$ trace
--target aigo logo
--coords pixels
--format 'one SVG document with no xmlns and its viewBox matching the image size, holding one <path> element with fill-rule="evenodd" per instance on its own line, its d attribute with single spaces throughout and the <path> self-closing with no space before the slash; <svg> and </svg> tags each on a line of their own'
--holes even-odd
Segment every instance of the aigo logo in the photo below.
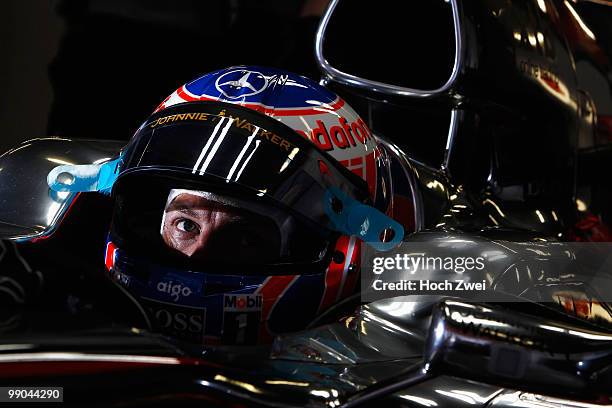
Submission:
<svg viewBox="0 0 612 408">
<path fill-rule="evenodd" d="M 188 286 L 181 283 L 170 280 L 171 281 L 162 281 L 157 283 L 156 287 L 157 291 L 167 294 L 172 297 L 174 301 L 178 301 L 183 297 L 189 297 L 193 293 L 192 289 Z"/>
</svg>

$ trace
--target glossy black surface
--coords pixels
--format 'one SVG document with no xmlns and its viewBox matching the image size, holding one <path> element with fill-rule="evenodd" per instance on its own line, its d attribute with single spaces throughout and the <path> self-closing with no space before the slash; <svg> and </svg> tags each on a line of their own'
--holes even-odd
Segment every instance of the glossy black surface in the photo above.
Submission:
<svg viewBox="0 0 612 408">
<path fill-rule="evenodd" d="M 121 329 L 45 332 L 29 328 L 4 337 L 0 358 L 1 381 L 15 385 L 60 384 L 65 387 L 66 402 L 91 403 L 91 394 L 97 394 L 99 403 L 126 406 L 228 405 L 265 406 L 297 406 L 514 407 L 611 406 L 612 380 L 610 330 L 612 307 L 581 287 L 562 296 L 542 289 L 540 297 L 528 297 L 525 289 L 559 286 L 559 273 L 553 268 L 534 278 L 525 263 L 517 262 L 512 269 L 499 268 L 492 278 L 507 294 L 531 301 L 518 304 L 468 304 L 458 299 L 388 299 L 364 305 L 339 320 L 331 317 L 312 329 L 278 337 L 271 347 L 197 349 L 146 333 L 141 322 L 119 325 Z M 396 161 L 402 163 L 414 203 L 416 239 L 430 240 L 454 238 L 490 249 L 500 241 L 532 243 L 571 239 L 568 232 L 577 220 L 576 201 L 586 188 L 589 208 L 601 208 L 603 220 L 610 212 L 606 199 L 608 151 L 593 135 L 593 105 L 577 74 L 577 62 L 598 66 L 594 44 L 571 11 L 572 3 L 558 0 L 521 1 L 481 0 L 458 2 L 461 20 L 461 66 L 453 86 L 440 94 L 415 100 L 330 82 L 364 115 Z M 119 146 L 51 139 L 14 149 L 1 159 L 0 181 L 10 171 L 1 209 L 24 208 L 26 217 L 17 223 L 14 212 L 5 214 L 3 236 L 13 238 L 34 237 L 52 231 L 66 202 L 49 197 L 43 176 L 58 163 L 47 158 L 90 163 L 117 152 Z M 398 38 L 397 42 L 426 41 L 426 37 Z M 75 371 L 74 363 L 87 363 L 88 370 Z M 41 369 L 53 361 L 53 377 Z M 152 358 L 143 366 L 133 365 L 144 362 L 135 356 Z M 25 168 L 22 153 L 31 159 Z M 129 301 L 120 312 L 128 315 Z"/>
<path fill-rule="evenodd" d="M 520 381 L 522 388 L 528 391 L 545 392 L 556 387 L 556 393 L 570 397 L 597 400 L 608 393 L 612 380 L 612 335 L 586 328 L 545 318 L 526 315 L 515 310 L 464 302 L 447 300 L 436 306 L 432 316 L 425 354 L 425 367 L 431 371 L 445 374 L 452 373 L 482 380 L 489 383 L 513 385 Z"/>
<path fill-rule="evenodd" d="M 11 238 L 30 239 L 49 234 L 61 219 L 76 195 L 67 193 L 57 193 L 50 190 L 47 183 L 47 175 L 50 170 L 62 164 L 87 164 L 103 162 L 116 156 L 125 142 L 114 141 L 80 140 L 50 137 L 27 141 L 0 156 L 0 216 L 0 238 Z"/>
</svg>

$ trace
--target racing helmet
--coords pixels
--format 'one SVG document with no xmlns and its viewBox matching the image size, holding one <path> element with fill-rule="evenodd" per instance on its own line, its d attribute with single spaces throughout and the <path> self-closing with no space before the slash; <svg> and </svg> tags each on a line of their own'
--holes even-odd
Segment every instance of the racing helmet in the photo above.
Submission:
<svg viewBox="0 0 612 408">
<path fill-rule="evenodd" d="M 49 174 L 49 184 L 57 191 L 100 191 L 112 194 L 115 204 L 105 257 L 108 274 L 142 304 L 156 330 L 193 343 L 253 344 L 269 341 L 274 334 L 302 329 L 325 311 L 355 293 L 358 286 L 361 241 L 383 251 L 396 245 L 403 236 L 403 227 L 385 214 L 388 205 L 384 188 L 385 167 L 376 142 L 363 120 L 339 97 L 306 77 L 275 69 L 245 66 L 228 68 L 202 76 L 173 92 L 138 129 L 118 158 L 97 166 L 60 166 Z M 68 184 L 63 182 L 67 171 L 73 176 Z"/>
</svg>

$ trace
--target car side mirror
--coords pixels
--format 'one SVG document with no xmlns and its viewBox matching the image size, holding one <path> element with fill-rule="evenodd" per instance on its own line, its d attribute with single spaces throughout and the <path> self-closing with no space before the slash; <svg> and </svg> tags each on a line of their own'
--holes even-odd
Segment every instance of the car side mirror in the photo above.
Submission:
<svg viewBox="0 0 612 408">
<path fill-rule="evenodd" d="M 415 0 L 402 2 L 383 0 L 374 6 L 372 2 L 361 0 L 332 0 L 321 20 L 316 39 L 315 50 L 317 62 L 327 78 L 339 83 L 371 92 L 400 96 L 419 97 L 433 96 L 444 93 L 452 87 L 456 80 L 461 67 L 462 41 L 459 6 L 457 0 Z"/>
</svg>

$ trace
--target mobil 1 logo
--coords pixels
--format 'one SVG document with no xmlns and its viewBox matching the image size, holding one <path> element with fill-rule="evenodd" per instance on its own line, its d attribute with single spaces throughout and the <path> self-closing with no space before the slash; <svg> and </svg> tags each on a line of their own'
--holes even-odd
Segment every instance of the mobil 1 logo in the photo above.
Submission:
<svg viewBox="0 0 612 408">
<path fill-rule="evenodd" d="M 223 300 L 223 325 L 222 338 L 224 343 L 229 344 L 254 344 L 257 342 L 263 301 L 261 295 L 253 295 L 225 294 Z"/>
</svg>

